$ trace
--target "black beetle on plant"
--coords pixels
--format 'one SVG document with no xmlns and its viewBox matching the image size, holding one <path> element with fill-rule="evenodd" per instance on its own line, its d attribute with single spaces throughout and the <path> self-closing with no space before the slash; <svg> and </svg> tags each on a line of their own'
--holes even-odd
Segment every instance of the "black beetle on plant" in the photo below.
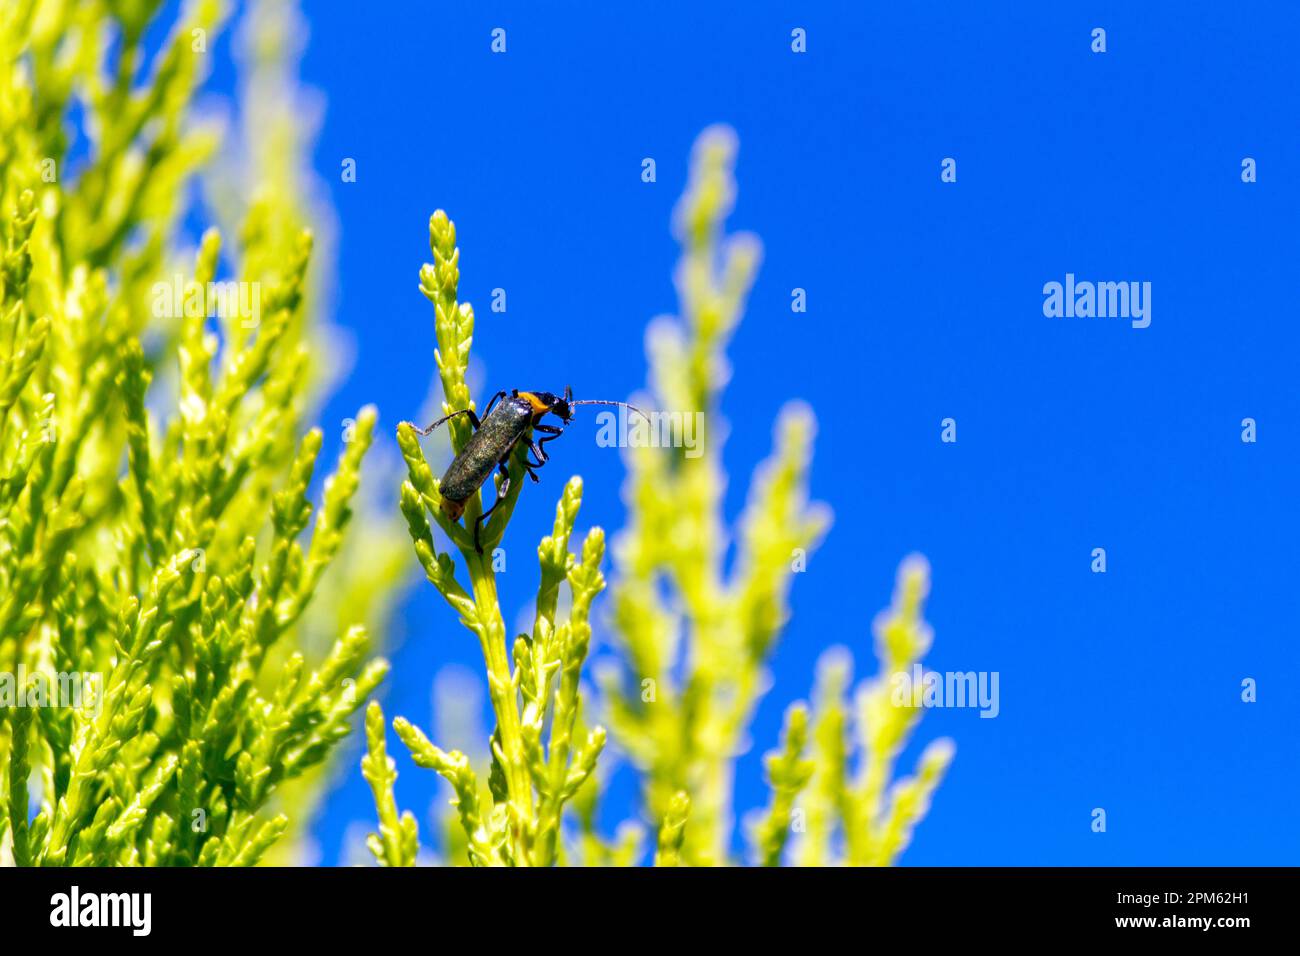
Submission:
<svg viewBox="0 0 1300 956">
<path fill-rule="evenodd" d="M 571 387 L 566 386 L 563 399 L 549 392 L 511 390 L 509 398 L 503 389 L 492 397 L 481 420 L 472 409 L 459 409 L 416 432 L 426 435 L 458 415 L 468 415 L 474 432 L 465 446 L 449 465 L 440 482 L 441 509 L 453 521 L 459 520 L 470 497 L 477 492 L 496 468 L 503 477 L 494 504 L 479 516 L 474 525 L 474 545 L 480 554 L 479 532 L 482 525 L 505 497 L 510 487 L 508 464 L 512 452 L 520 441 L 526 441 L 536 460 L 525 459 L 525 469 L 534 482 L 540 481 L 534 469 L 542 467 L 550 458 L 542 446 L 562 435 L 564 429 L 540 421 L 546 414 L 553 414 L 567 426 L 574 418 L 573 406 L 587 404 L 599 404 L 625 407 L 649 421 L 644 412 L 625 402 L 601 400 L 572 400 Z M 534 441 L 530 434 L 534 429 L 546 436 Z"/>
</svg>

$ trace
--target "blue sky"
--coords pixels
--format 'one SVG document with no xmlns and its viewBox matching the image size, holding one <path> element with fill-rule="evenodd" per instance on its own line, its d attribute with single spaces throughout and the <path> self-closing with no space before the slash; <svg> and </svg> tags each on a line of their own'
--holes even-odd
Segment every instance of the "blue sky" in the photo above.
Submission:
<svg viewBox="0 0 1300 956">
<path fill-rule="evenodd" d="M 459 225 L 463 300 L 476 304 L 483 393 L 519 386 L 622 398 L 644 383 L 644 325 L 676 305 L 670 277 L 677 251 L 668 228 L 693 138 L 711 122 L 729 122 L 739 134 L 739 199 L 731 225 L 760 235 L 766 258 L 731 353 L 728 514 L 735 516 L 783 401 L 804 398 L 820 418 L 812 490 L 835 510 L 835 526 L 793 589 L 793 617 L 773 661 L 774 679 L 736 773 L 740 809 L 766 802 L 759 756 L 774 744 L 785 705 L 808 694 L 820 650 L 841 642 L 872 672 L 870 620 L 887 603 L 897 562 L 917 550 L 933 564 L 931 668 L 1000 673 L 1000 716 L 985 721 L 973 709 L 929 712 L 901 765 L 940 734 L 956 739 L 957 756 L 905 864 L 1294 864 L 1297 859 L 1297 515 L 1296 161 L 1300 161 L 1294 4 L 1237 3 L 1229 16 L 1207 3 L 746 4 L 653 3 L 306 5 L 311 31 L 301 71 L 328 103 L 314 157 L 340 221 L 335 321 L 353 331 L 355 366 L 323 415 L 336 422 L 367 401 L 379 405 L 388 443 L 396 421 L 418 414 L 434 374 L 431 310 L 416 288 L 432 210 L 445 207 Z M 449 663 L 480 671 L 479 649 L 430 587 L 418 585 L 405 605 L 384 708 L 429 726 L 431 682 Z M 587 479 L 583 523 L 622 526 L 619 459 L 572 435 L 558 444 L 542 485 L 526 487 L 509 535 L 531 543 L 545 532 L 566 473 Z M 1151 323 L 1043 316 L 1043 286 L 1070 273 L 1082 280 L 1151 282 Z M 316 831 L 326 863 L 338 860 L 349 822 L 374 820 L 369 796 L 353 760 Z M 402 761 L 399 798 L 428 828 L 433 776 Z M 508 622 L 536 588 L 532 561 L 501 579 Z M 635 812 L 626 773 L 614 781 L 607 823 Z M 493 287 L 508 290 L 508 313 L 487 309 Z M 790 312 L 791 288 L 807 289 L 808 312 Z M 507 30 L 507 54 L 489 52 L 492 28 Z M 357 159 L 357 182 L 340 182 L 341 158 Z M 792 28 L 807 30 L 807 54 L 790 52 Z M 1258 703 L 1240 701 L 1242 679 L 1258 681 Z M 940 421 L 956 419 L 958 442 L 940 442 Z M 957 183 L 940 182 L 943 158 L 957 159 Z M 642 158 L 656 159 L 658 182 L 641 182 Z M 1242 183 L 1242 158 L 1257 160 L 1258 182 Z M 1241 442 L 1244 417 L 1258 421 L 1258 442 Z M 1107 573 L 1090 572 L 1095 547 L 1107 549 Z M 1106 29 L 1107 52 L 1090 52 L 1093 28 Z M 1107 810 L 1107 833 L 1090 832 L 1095 807 Z"/>
</svg>

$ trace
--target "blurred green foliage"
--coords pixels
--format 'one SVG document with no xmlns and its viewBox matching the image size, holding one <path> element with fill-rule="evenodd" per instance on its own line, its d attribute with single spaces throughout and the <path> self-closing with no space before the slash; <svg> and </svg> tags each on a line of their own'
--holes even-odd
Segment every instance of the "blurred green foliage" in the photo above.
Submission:
<svg viewBox="0 0 1300 956">
<path fill-rule="evenodd" d="M 194 100 L 227 10 L 218 0 L 188 2 L 156 57 L 146 58 L 143 40 L 163 3 L 15 1 L 0 12 L 0 672 L 22 683 L 0 703 L 3 856 L 18 865 L 253 864 L 301 833 L 348 720 L 385 675 L 364 625 L 381 625 L 400 574 L 385 519 L 352 527 L 355 508 L 375 509 L 357 487 L 377 419 L 370 407 L 342 426 L 343 452 L 312 503 L 324 433 L 307 425 L 334 366 L 317 306 L 320 281 L 292 80 L 282 36 L 296 11 L 288 2 L 253 3 L 242 33 L 249 62 L 243 99 L 259 103 L 240 144 L 222 157 L 245 163 L 213 196 L 221 214 L 238 220 L 233 243 L 211 228 L 194 251 L 179 244 L 197 177 L 211 175 L 222 128 L 196 121 Z M 60 676 L 79 679 L 80 701 L 32 694 Z M 338 579 L 339 567 L 371 570 Z"/>
</svg>

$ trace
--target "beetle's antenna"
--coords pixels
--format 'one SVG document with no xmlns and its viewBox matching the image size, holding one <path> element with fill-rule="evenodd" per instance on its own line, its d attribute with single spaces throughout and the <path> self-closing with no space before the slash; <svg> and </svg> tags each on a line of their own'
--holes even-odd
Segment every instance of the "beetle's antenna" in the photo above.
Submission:
<svg viewBox="0 0 1300 956">
<path fill-rule="evenodd" d="M 570 405 L 589 404 L 597 404 L 626 407 L 643 418 L 647 423 L 651 423 L 649 416 L 638 408 L 630 404 L 625 402 L 601 400 L 578 400 L 569 402 Z"/>
<path fill-rule="evenodd" d="M 462 409 L 452 413 L 434 422 L 425 428 L 421 428 L 411 423 L 415 431 L 422 436 L 426 436 L 446 422 L 463 414 L 473 414 L 466 409 Z"/>
</svg>

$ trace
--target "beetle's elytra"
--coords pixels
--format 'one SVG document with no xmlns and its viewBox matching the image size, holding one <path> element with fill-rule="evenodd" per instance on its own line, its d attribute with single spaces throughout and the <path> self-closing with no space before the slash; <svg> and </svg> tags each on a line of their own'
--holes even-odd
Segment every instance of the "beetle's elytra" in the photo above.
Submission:
<svg viewBox="0 0 1300 956">
<path fill-rule="evenodd" d="M 600 404 L 626 407 L 645 418 L 644 413 L 627 403 L 602 400 L 572 400 L 570 387 L 566 386 L 564 397 L 560 398 L 549 392 L 512 390 L 508 396 L 504 390 L 494 394 L 481 420 L 471 409 L 458 410 L 417 431 L 424 436 L 457 415 L 468 415 L 474 432 L 470 440 L 449 465 L 440 482 L 441 508 L 451 521 L 459 520 L 469 499 L 487 480 L 495 469 L 499 469 L 503 477 L 495 503 L 478 517 L 474 529 L 475 549 L 482 553 L 479 537 L 481 527 L 509 491 L 508 461 L 515 447 L 521 440 L 526 441 L 535 460 L 525 458 L 525 468 L 533 482 L 540 480 L 535 472 L 550 459 L 543 446 L 563 434 L 563 428 L 541 422 L 545 415 L 554 414 L 566 427 L 574 417 L 573 406 L 585 404 Z M 545 436 L 534 441 L 530 433 L 533 429 Z"/>
</svg>

